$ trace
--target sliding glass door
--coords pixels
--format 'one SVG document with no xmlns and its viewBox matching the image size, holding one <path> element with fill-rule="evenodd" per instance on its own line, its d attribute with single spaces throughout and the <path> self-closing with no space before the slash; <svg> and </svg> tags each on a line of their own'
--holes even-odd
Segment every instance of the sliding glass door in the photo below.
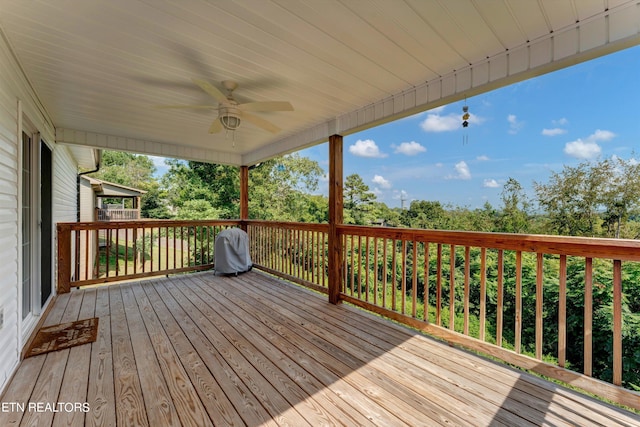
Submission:
<svg viewBox="0 0 640 427">
<path fill-rule="evenodd" d="M 32 136 L 24 131 L 22 135 L 21 208 L 21 248 L 22 262 L 21 301 L 23 326 L 28 330 L 30 316 L 39 314 L 41 309 L 52 294 L 52 282 L 53 264 L 52 253 L 53 231 L 52 204 L 52 151 L 45 142 L 40 140 L 38 133 Z"/>
</svg>

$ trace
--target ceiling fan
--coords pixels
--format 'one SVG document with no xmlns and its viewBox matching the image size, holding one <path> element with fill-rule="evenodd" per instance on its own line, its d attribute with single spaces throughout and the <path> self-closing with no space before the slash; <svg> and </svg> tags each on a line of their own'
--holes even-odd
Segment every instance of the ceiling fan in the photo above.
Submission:
<svg viewBox="0 0 640 427">
<path fill-rule="evenodd" d="M 240 104 L 233 97 L 233 91 L 239 86 L 235 81 L 227 80 L 220 82 L 227 92 L 226 95 L 220 90 L 205 80 L 197 79 L 191 79 L 195 84 L 218 101 L 218 105 L 167 105 L 157 107 L 159 108 L 204 109 L 218 110 L 218 116 L 212 123 L 209 129 L 209 133 L 217 133 L 223 130 L 230 131 L 236 131 L 244 120 L 258 127 L 270 132 L 275 133 L 279 132 L 281 129 L 272 123 L 249 112 L 257 112 L 293 111 L 293 107 L 288 101 L 261 101 L 244 103 Z"/>
</svg>

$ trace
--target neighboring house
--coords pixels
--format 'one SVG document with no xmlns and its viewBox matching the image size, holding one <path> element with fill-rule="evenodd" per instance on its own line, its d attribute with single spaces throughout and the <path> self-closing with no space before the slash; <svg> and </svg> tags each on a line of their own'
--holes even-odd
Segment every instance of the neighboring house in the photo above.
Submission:
<svg viewBox="0 0 640 427">
<path fill-rule="evenodd" d="M 79 199 L 78 221 L 83 222 L 108 221 L 128 221 L 140 219 L 141 197 L 146 191 L 117 184 L 84 175 L 79 177 L 78 191 Z M 81 234 L 79 238 L 79 255 L 80 261 L 74 274 L 74 278 L 79 279 L 95 269 L 95 260 L 99 250 L 100 242 L 104 242 L 106 237 L 97 230 Z M 106 203 L 106 201 L 117 201 L 120 203 Z M 131 203 L 124 202 L 131 199 Z M 127 209 L 127 205 L 132 206 Z"/>
<path fill-rule="evenodd" d="M 0 149 L 0 267 L 0 389 L 8 381 L 18 364 L 23 346 L 34 330 L 52 298 L 56 275 L 55 246 L 55 223 L 65 221 L 77 221 L 77 180 L 78 168 L 95 169 L 98 161 L 97 151 L 89 148 L 56 144 L 52 118 L 48 114 L 4 40 L 0 38 Z"/>
<path fill-rule="evenodd" d="M 146 191 L 86 176 L 82 176 L 80 182 L 80 213 L 79 220 L 82 222 L 136 220 L 140 219 L 141 197 Z M 105 200 L 119 199 L 120 203 L 116 204 L 112 203 L 106 203 Z M 125 200 L 131 200 L 130 208 L 126 207 Z"/>
</svg>

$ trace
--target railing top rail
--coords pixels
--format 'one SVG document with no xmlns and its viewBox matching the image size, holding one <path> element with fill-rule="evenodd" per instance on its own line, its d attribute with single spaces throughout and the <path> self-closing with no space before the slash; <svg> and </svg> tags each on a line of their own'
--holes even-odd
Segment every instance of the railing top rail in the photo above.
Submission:
<svg viewBox="0 0 640 427">
<path fill-rule="evenodd" d="M 275 227 L 283 228 L 288 229 L 303 229 L 313 231 L 320 231 L 327 232 L 329 228 L 329 224 L 325 223 L 314 223 L 292 222 L 278 221 L 256 220 L 245 220 L 244 222 L 249 225 L 259 225 Z"/>
<path fill-rule="evenodd" d="M 336 228 L 339 234 L 354 234 L 372 237 L 407 240 L 414 240 L 422 242 L 449 244 L 464 246 L 543 253 L 573 256 L 636 261 L 640 261 L 640 241 L 628 239 L 598 238 L 563 236 L 478 232 L 413 229 L 341 225 Z"/>
<path fill-rule="evenodd" d="M 108 229 L 131 228 L 160 227 L 215 226 L 219 225 L 224 226 L 237 226 L 241 224 L 241 220 L 167 220 L 145 219 L 143 220 L 135 220 L 103 222 L 63 222 L 57 223 L 58 228 L 67 228 L 70 230 L 89 230 Z"/>
</svg>

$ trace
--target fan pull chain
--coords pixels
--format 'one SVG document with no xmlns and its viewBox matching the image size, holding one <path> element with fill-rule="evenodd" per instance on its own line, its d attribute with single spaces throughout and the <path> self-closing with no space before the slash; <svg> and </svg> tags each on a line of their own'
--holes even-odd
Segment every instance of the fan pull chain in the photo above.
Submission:
<svg viewBox="0 0 640 427">
<path fill-rule="evenodd" d="M 229 133 L 231 133 L 232 147 L 235 148 L 235 130 L 231 130 L 225 129 L 225 140 L 229 138 Z"/>
</svg>

